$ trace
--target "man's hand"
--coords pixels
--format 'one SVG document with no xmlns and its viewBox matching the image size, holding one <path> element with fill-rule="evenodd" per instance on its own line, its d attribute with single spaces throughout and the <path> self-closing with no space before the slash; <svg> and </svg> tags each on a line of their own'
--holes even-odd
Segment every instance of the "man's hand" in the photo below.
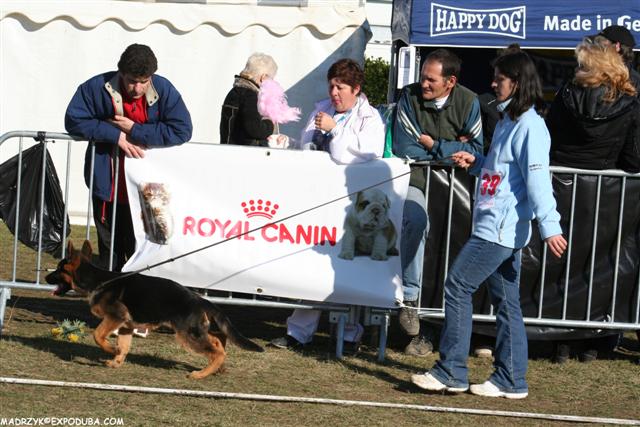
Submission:
<svg viewBox="0 0 640 427">
<path fill-rule="evenodd" d="M 132 142 L 127 134 L 121 131 L 118 142 L 118 146 L 123 153 L 128 157 L 139 158 L 144 158 L 144 152 L 145 148 Z"/>
<path fill-rule="evenodd" d="M 423 146 L 429 150 L 431 150 L 433 147 L 435 141 L 428 135 L 424 134 L 421 134 L 419 140 L 419 141 Z"/>
<path fill-rule="evenodd" d="M 115 115 L 113 119 L 110 119 L 107 121 L 128 135 L 130 135 L 132 129 L 134 124 L 132 120 L 128 118 L 123 116 Z"/>
<path fill-rule="evenodd" d="M 470 153 L 464 151 L 460 151 L 455 153 L 451 156 L 452 161 L 456 164 L 456 166 L 464 168 L 468 168 L 474 164 L 476 159 L 474 155 Z"/>
<path fill-rule="evenodd" d="M 473 139 L 473 135 L 461 135 L 459 136 L 458 136 L 457 140 L 461 142 L 467 142 Z"/>
<path fill-rule="evenodd" d="M 315 128 L 321 130 L 325 132 L 330 132 L 336 125 L 336 123 L 331 116 L 324 112 L 319 112 L 315 117 Z"/>
<path fill-rule="evenodd" d="M 551 236 L 545 239 L 545 241 L 553 254 L 559 259 L 567 248 L 567 243 L 564 237 L 561 234 L 557 235 Z"/>
</svg>

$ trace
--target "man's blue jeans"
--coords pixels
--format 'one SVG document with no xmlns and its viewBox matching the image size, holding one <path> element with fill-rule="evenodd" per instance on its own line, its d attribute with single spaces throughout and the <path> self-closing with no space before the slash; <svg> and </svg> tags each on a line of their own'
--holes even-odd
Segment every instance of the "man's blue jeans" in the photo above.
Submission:
<svg viewBox="0 0 640 427">
<path fill-rule="evenodd" d="M 527 370 L 528 356 L 527 339 L 520 306 L 519 283 L 521 260 L 521 250 L 509 248 L 472 236 L 459 253 L 445 282 L 445 319 L 440 342 L 440 358 L 430 373 L 442 383 L 452 387 L 468 387 L 467 359 L 469 352 L 472 323 L 472 295 L 486 279 L 496 317 L 497 331 L 494 371 L 489 380 L 502 391 L 519 393 L 528 391 L 525 375 Z"/>
<path fill-rule="evenodd" d="M 413 186 L 409 186 L 407 196 L 404 204 L 402 230 L 401 231 L 401 252 L 400 250 L 402 272 L 404 301 L 416 301 L 419 296 L 422 284 L 424 254 L 426 237 L 428 235 L 429 225 L 428 216 L 425 207 L 425 195 L 421 190 Z"/>
</svg>

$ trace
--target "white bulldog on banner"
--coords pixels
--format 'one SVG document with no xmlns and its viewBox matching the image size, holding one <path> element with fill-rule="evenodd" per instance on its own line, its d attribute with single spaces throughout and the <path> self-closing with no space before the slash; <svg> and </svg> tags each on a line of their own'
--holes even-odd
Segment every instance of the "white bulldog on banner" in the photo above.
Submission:
<svg viewBox="0 0 640 427">
<path fill-rule="evenodd" d="M 186 144 L 182 146 L 146 151 L 144 159 L 126 159 L 127 186 L 136 239 L 136 251 L 125 267 L 126 272 L 136 270 L 194 251 L 194 253 L 144 272 L 144 274 L 170 278 L 186 286 L 309 300 L 392 308 L 402 299 L 399 237 L 403 206 L 409 179 L 407 166 L 401 159 L 385 159 L 357 165 L 336 165 L 325 152 L 268 149 L 221 145 Z"/>
</svg>

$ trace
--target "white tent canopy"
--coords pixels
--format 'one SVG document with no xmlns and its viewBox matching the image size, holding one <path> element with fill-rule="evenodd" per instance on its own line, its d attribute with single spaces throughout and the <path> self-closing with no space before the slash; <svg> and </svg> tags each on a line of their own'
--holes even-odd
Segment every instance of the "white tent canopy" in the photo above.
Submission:
<svg viewBox="0 0 640 427">
<path fill-rule="evenodd" d="M 326 96 L 326 70 L 336 60 L 346 56 L 362 61 L 366 44 L 370 35 L 361 1 L 321 2 L 311 6 L 260 4 L 245 2 L 206 4 L 92 0 L 4 1 L 0 2 L 0 134 L 16 129 L 64 132 L 64 111 L 79 83 L 99 73 L 115 69 L 120 54 L 131 43 L 147 44 L 155 51 L 159 65 L 158 73 L 170 79 L 182 94 L 191 113 L 194 126 L 193 141 L 218 143 L 220 107 L 233 82 L 233 76 L 241 70 L 250 54 L 259 51 L 273 55 L 279 67 L 276 78 L 286 90 L 290 104 L 302 108 L 304 122 L 315 102 Z M 82 151 L 79 146 L 73 153 L 72 182 L 82 186 Z M 72 187 L 71 213 L 86 211 L 86 198 L 76 198 L 76 189 Z M 281 131 L 295 138 L 299 136 L 302 123 L 282 126 Z M 15 153 L 2 147 L 0 161 Z M 62 151 L 53 154 L 59 162 Z"/>
</svg>

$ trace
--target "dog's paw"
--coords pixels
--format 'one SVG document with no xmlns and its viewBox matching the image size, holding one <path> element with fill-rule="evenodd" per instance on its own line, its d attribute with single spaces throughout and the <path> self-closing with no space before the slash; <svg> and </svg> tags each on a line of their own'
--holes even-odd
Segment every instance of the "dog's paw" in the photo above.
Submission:
<svg viewBox="0 0 640 427">
<path fill-rule="evenodd" d="M 351 251 L 343 251 L 337 256 L 340 258 L 347 260 L 353 260 L 355 254 Z"/>
<path fill-rule="evenodd" d="M 372 253 L 371 255 L 371 259 L 379 261 L 384 261 L 388 260 L 388 256 L 384 253 Z"/>
<path fill-rule="evenodd" d="M 199 370 L 197 371 L 192 371 L 187 377 L 191 379 L 202 379 L 209 375 L 208 373 L 202 372 L 205 370 Z"/>
<path fill-rule="evenodd" d="M 109 360 L 105 362 L 105 365 L 110 368 L 119 368 L 123 365 L 123 361 Z"/>
</svg>

